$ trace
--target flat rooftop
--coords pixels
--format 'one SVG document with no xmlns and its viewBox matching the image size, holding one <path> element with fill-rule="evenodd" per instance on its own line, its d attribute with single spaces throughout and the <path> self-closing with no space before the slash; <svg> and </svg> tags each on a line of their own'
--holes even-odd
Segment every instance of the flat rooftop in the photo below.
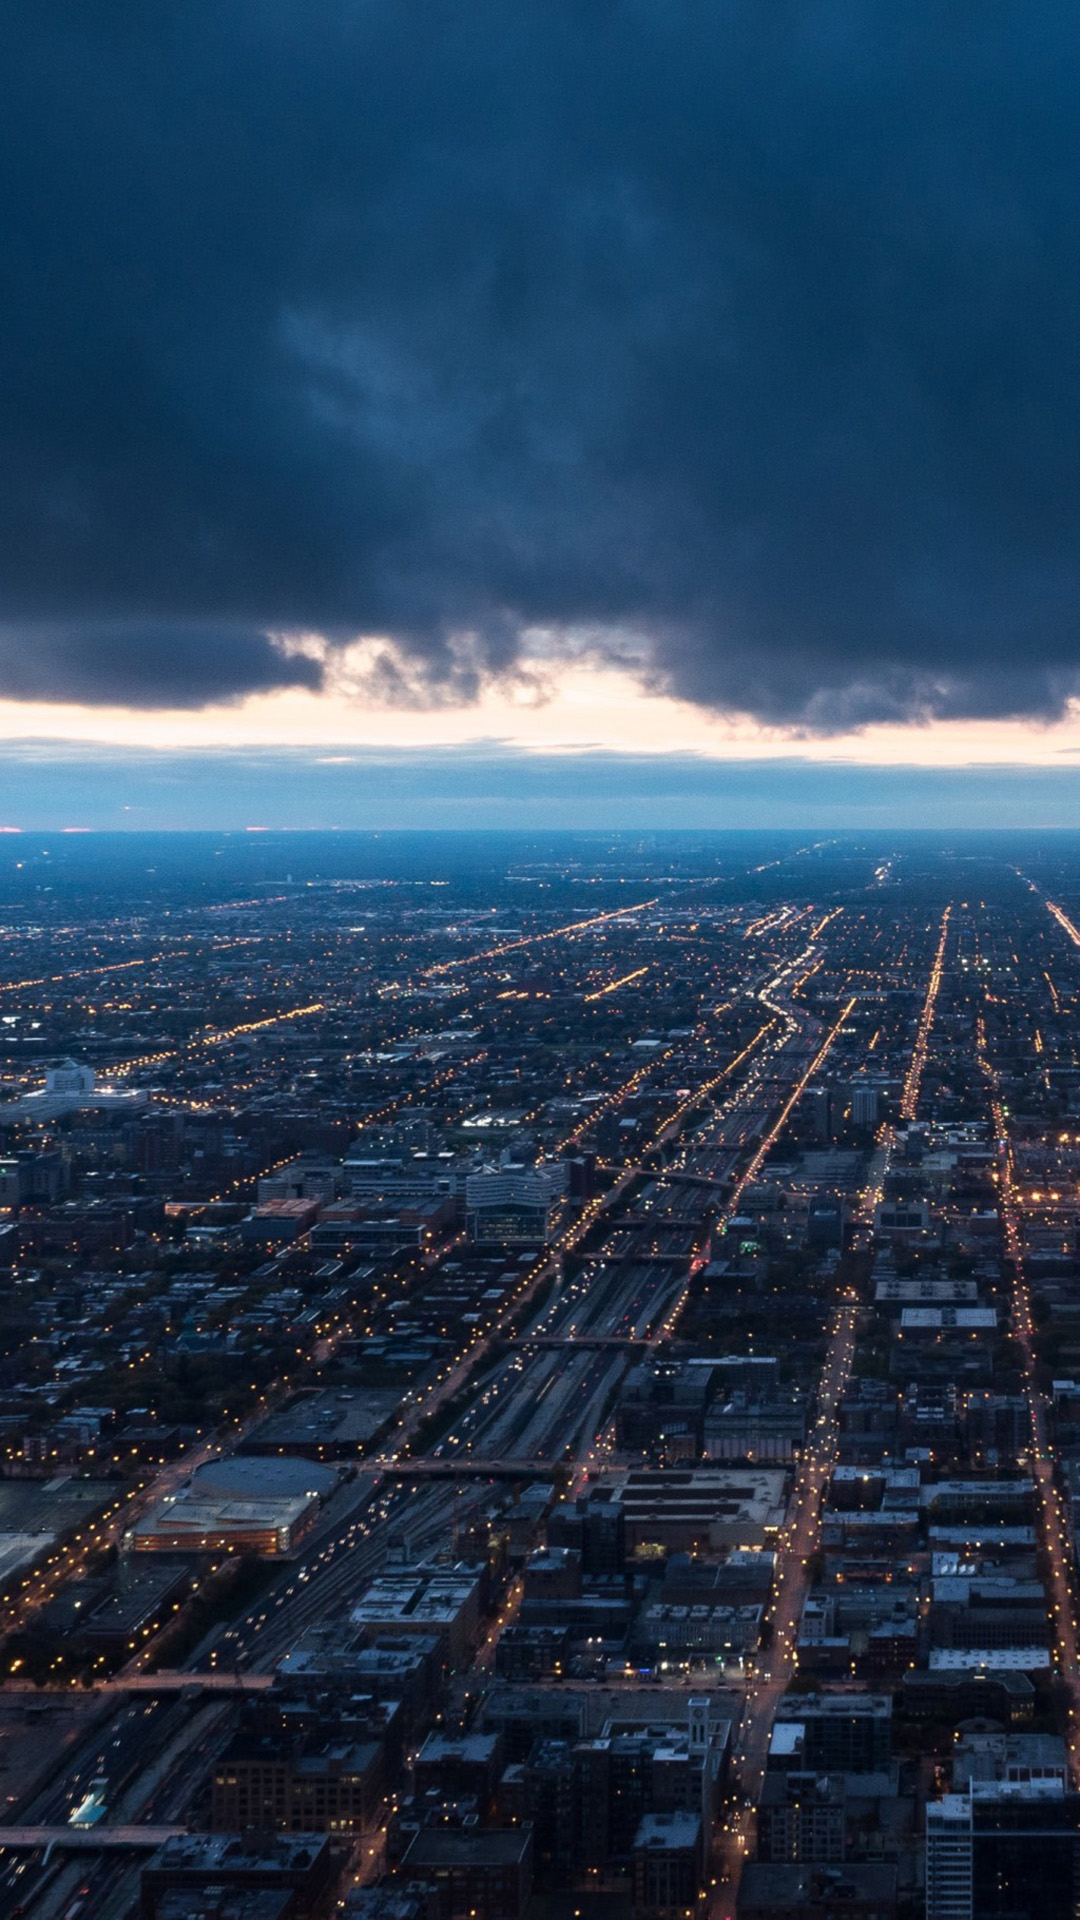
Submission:
<svg viewBox="0 0 1080 1920">
<path fill-rule="evenodd" d="M 353 1391 L 327 1390 L 304 1395 L 290 1406 L 272 1414 L 246 1437 L 245 1447 L 262 1451 L 277 1447 L 287 1453 L 292 1448 L 361 1446 L 371 1438 L 400 1405 L 400 1395 L 390 1390 L 364 1389 Z"/>
<path fill-rule="evenodd" d="M 519 1828 L 487 1829 L 470 1832 L 444 1828 L 423 1829 L 416 1834 L 404 1857 L 403 1869 L 490 1866 L 512 1866 L 524 1860 L 531 1843 L 531 1829 Z"/>
</svg>

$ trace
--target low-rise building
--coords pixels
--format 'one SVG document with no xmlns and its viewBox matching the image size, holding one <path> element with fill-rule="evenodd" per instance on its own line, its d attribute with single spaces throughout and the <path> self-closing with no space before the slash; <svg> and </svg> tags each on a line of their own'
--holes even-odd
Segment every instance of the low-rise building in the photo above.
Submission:
<svg viewBox="0 0 1080 1920">
<path fill-rule="evenodd" d="M 386 1571 L 369 1586 L 350 1614 L 351 1623 L 369 1642 L 388 1636 L 437 1634 L 443 1644 L 445 1661 L 454 1669 L 463 1665 L 478 1635 L 481 1613 L 482 1573 L 471 1567 L 422 1566 Z"/>
<path fill-rule="evenodd" d="M 415 1834 L 402 1861 L 402 1878 L 407 1882 L 418 1882 L 428 1886 L 434 1902 L 433 1920 L 521 1920 L 531 1893 L 533 1877 L 533 1831 L 527 1824 L 518 1827 L 464 1831 L 446 1827 L 425 1827 Z"/>
<path fill-rule="evenodd" d="M 892 1699 L 886 1694 L 839 1692 L 784 1697 L 779 1704 L 770 1743 L 770 1764 L 800 1771 L 879 1773 L 887 1768 L 892 1754 Z"/>
<path fill-rule="evenodd" d="M 737 1903 L 738 1920 L 896 1920 L 898 1909 L 898 1874 L 895 1865 L 847 1864 L 843 1866 L 775 1865 L 753 1862 L 744 1869 Z"/>
<path fill-rule="evenodd" d="M 273 1558 L 290 1552 L 311 1527 L 323 1501 L 337 1484 L 337 1474 L 315 1463 L 290 1459 L 258 1460 L 235 1456 L 206 1464 L 175 1492 L 166 1494 L 135 1521 L 125 1537 L 127 1545 L 136 1552 L 251 1553 Z"/>
<path fill-rule="evenodd" d="M 702 1822 L 699 1813 L 686 1809 L 647 1813 L 640 1822 L 633 1844 L 634 1911 L 639 1920 L 689 1920 L 695 1911 L 702 1874 Z"/>
<path fill-rule="evenodd" d="M 358 1833 L 371 1823 L 379 1802 L 383 1779 L 383 1750 L 380 1742 L 334 1739 L 321 1743 L 296 1742 L 285 1735 L 276 1738 L 239 1733 L 216 1763 L 212 1775 L 211 1827 L 216 1832 Z"/>
<path fill-rule="evenodd" d="M 612 1478 L 613 1496 L 622 1510 L 627 1553 L 653 1548 L 689 1552 L 707 1549 L 761 1547 L 773 1544 L 783 1526 L 786 1512 L 786 1476 L 782 1471 L 767 1468 L 703 1467 L 622 1470 Z"/>
<path fill-rule="evenodd" d="M 290 1895 L 298 1911 L 311 1914 L 328 1897 L 332 1884 L 333 1864 L 329 1840 L 324 1836 L 297 1837 L 284 1835 L 243 1838 L 236 1835 L 190 1834 L 171 1838 L 155 1853 L 143 1871 L 141 1883 L 141 1911 L 143 1920 L 157 1920 L 162 1896 L 183 1892 L 195 1900 L 205 1897 L 211 1888 L 244 1892 L 274 1891 Z"/>
</svg>

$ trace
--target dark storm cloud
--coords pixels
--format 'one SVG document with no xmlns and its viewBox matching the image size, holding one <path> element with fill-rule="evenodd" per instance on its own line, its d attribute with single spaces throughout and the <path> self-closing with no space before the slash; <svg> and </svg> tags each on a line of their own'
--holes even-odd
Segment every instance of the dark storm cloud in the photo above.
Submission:
<svg viewBox="0 0 1080 1920">
<path fill-rule="evenodd" d="M 399 643 L 402 686 L 460 698 L 515 660 L 523 626 L 630 633 L 658 686 L 811 729 L 942 714 L 1051 714 L 1078 680 L 1080 645 L 1080 19 L 1055 3 L 697 0 L 671 6 L 580 0 L 410 0 L 80 5 L 4 6 L 6 85 L 0 132 L 0 691 L 35 697 L 200 703 L 263 685 L 318 681 L 318 667 L 267 638 L 284 632 L 387 633 Z"/>
<path fill-rule="evenodd" d="M 0 688 L 6 696 L 27 701 L 123 704 L 152 707 L 193 707 L 292 684 L 317 689 L 324 678 L 320 661 L 301 655 L 288 655 L 266 635 L 251 631 L 168 622 L 82 622 L 78 624 L 0 627 Z"/>
</svg>

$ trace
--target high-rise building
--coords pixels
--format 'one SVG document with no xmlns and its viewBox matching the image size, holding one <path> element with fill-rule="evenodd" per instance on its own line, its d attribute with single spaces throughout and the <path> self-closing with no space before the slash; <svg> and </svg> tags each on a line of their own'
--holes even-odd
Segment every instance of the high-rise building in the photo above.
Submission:
<svg viewBox="0 0 1080 1920">
<path fill-rule="evenodd" d="M 1022 1782 L 972 1782 L 967 1795 L 951 1794 L 926 1808 L 926 1920 L 1074 1920 L 1080 1909 L 1080 1795 L 1066 1791 L 1060 1779 L 1039 1779 Z"/>
<path fill-rule="evenodd" d="M 966 1795 L 952 1794 L 927 1804 L 926 1811 L 926 1920 L 974 1920 L 973 1899 L 973 1848 L 970 1798 Z"/>
</svg>

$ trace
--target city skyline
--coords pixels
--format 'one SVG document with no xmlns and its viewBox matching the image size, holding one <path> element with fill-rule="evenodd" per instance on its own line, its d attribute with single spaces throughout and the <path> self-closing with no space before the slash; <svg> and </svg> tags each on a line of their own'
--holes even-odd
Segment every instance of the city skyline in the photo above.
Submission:
<svg viewBox="0 0 1080 1920">
<path fill-rule="evenodd" d="M 791 1920 L 1073 1920 L 1080 1855 L 1080 1575 L 1080 833 L 542 831 L 18 834 L 0 840 L 0 1760 L 0 1914 L 27 1920 L 327 1920 Z"/>
</svg>

